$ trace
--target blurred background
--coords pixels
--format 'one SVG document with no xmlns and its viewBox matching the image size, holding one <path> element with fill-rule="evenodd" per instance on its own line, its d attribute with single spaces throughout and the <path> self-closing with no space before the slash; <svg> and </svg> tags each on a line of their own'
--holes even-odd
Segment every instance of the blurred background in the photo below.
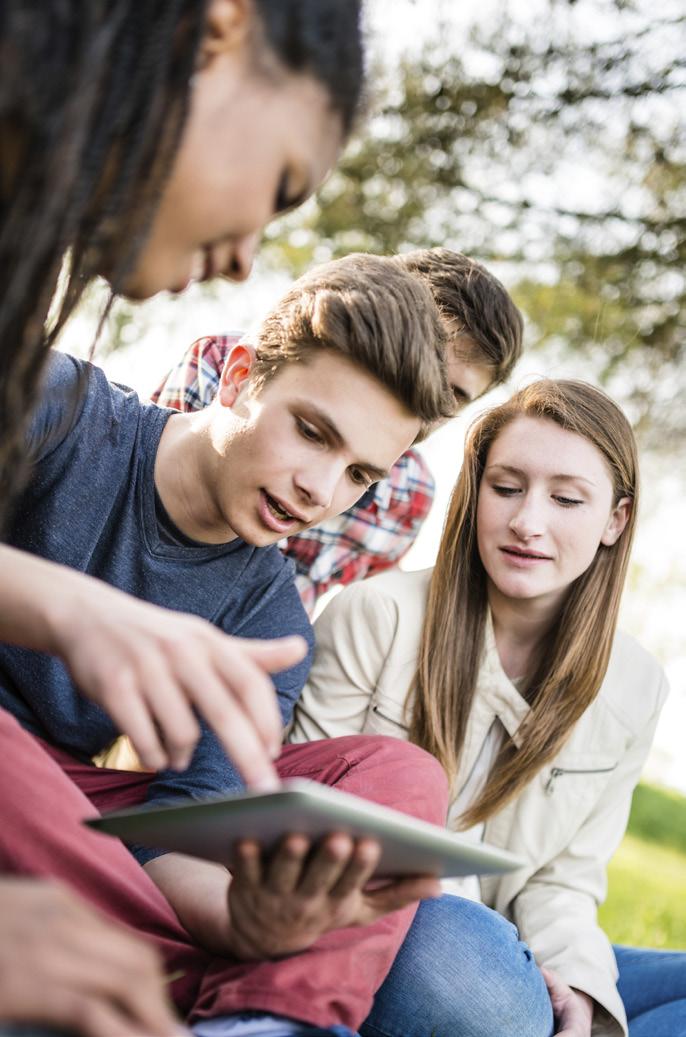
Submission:
<svg viewBox="0 0 686 1037">
<path fill-rule="evenodd" d="M 682 0 L 367 0 L 371 77 L 367 116 L 339 166 L 314 200 L 270 227 L 251 281 L 238 287 L 225 282 L 194 286 L 181 297 L 162 295 L 137 308 L 117 301 L 107 320 L 94 357 L 112 376 L 147 395 L 197 336 L 250 327 L 307 266 L 356 250 L 386 253 L 442 244 L 482 259 L 506 283 L 526 317 L 526 354 L 508 387 L 485 398 L 422 446 L 437 480 L 437 494 L 432 515 L 403 567 L 420 568 L 433 564 L 449 492 L 459 468 L 465 427 L 477 412 L 535 375 L 580 377 L 601 385 L 623 405 L 636 429 L 641 450 L 643 485 L 639 529 L 621 623 L 663 662 L 672 687 L 646 773 L 647 780 L 686 795 L 686 411 L 686 15 Z M 686 900 L 686 809 L 676 793 L 639 789 L 631 833 L 611 874 L 613 939 L 686 947 L 686 918 L 676 919 L 668 899 Z M 665 853 L 656 882 L 667 896 L 638 931 L 613 928 L 637 913 L 629 908 L 647 844 L 655 854 Z M 60 347 L 87 356 L 105 301 L 104 288 L 96 286 L 63 334 Z M 627 900 L 618 899 L 623 882 Z"/>
</svg>

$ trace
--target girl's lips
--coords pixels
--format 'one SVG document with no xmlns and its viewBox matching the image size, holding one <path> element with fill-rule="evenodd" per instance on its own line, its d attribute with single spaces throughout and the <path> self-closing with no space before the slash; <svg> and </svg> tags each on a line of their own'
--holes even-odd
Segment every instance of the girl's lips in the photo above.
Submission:
<svg viewBox="0 0 686 1037">
<path fill-rule="evenodd" d="M 542 562 L 552 561 L 551 557 L 535 552 L 527 552 L 515 548 L 505 547 L 501 547 L 500 550 L 507 558 L 511 563 L 518 567 L 530 567 Z"/>
</svg>

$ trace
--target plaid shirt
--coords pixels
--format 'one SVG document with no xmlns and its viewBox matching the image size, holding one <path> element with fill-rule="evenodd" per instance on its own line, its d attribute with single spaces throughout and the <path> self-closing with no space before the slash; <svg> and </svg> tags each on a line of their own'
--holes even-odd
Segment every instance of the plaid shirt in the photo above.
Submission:
<svg viewBox="0 0 686 1037">
<path fill-rule="evenodd" d="M 410 449 L 396 462 L 387 478 L 372 486 L 356 504 L 342 514 L 284 540 L 280 545 L 285 554 L 294 560 L 296 571 L 296 584 L 306 610 L 311 615 L 319 598 L 333 586 L 344 585 L 380 572 L 398 563 L 412 545 L 430 509 L 434 492 L 434 482 L 425 461 L 416 450 Z M 153 402 L 182 411 L 197 410 L 210 403 L 216 393 L 221 372 L 228 352 L 241 338 L 241 333 L 233 332 L 223 335 L 205 337 L 197 340 L 152 396 Z"/>
</svg>

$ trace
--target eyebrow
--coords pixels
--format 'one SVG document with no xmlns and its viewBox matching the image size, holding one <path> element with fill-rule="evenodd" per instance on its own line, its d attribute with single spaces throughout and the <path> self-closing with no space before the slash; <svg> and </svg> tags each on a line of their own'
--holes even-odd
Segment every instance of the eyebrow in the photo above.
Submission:
<svg viewBox="0 0 686 1037">
<path fill-rule="evenodd" d="M 326 432 L 332 442 L 338 447 L 347 445 L 345 440 L 338 428 L 329 416 L 309 401 L 303 401 L 301 405 L 304 412 L 308 413 Z M 389 471 L 370 462 L 361 460 L 354 463 L 360 468 L 364 469 L 374 481 L 384 479 L 389 475 Z"/>
<path fill-rule="evenodd" d="M 552 480 L 584 482 L 591 486 L 597 486 L 592 480 L 577 474 L 563 473 L 556 473 L 548 477 Z M 487 471 L 498 469 L 519 476 L 524 476 L 527 474 L 523 470 L 514 466 L 501 463 L 495 463 L 487 467 Z"/>
</svg>

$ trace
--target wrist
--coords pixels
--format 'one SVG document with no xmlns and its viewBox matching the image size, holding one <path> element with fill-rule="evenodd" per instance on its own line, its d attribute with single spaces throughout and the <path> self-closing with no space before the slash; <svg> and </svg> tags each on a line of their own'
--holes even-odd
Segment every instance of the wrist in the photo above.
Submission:
<svg viewBox="0 0 686 1037">
<path fill-rule="evenodd" d="M 5 545 L 0 545 L 0 571 L 2 575 L 0 586 L 0 639 L 7 643 L 52 654 L 59 654 L 60 632 L 65 628 L 65 613 L 72 613 L 73 584 L 84 578 L 68 568 Z"/>
<path fill-rule="evenodd" d="M 91 583 L 92 579 L 61 566 L 51 566 L 52 571 L 41 603 L 39 621 L 45 651 L 59 657 L 64 661 L 68 653 L 68 643 L 77 633 L 81 617 L 89 612 L 82 586 L 84 581 Z"/>
<path fill-rule="evenodd" d="M 573 987 L 571 989 L 576 996 L 579 1004 L 589 1024 L 592 1022 L 594 1012 L 595 1002 L 593 998 L 585 992 Z"/>
<path fill-rule="evenodd" d="M 229 873 L 222 866 L 175 853 L 169 853 L 148 861 L 143 867 L 165 897 L 177 915 L 181 923 L 200 945 L 211 953 L 221 955 L 234 955 L 229 921 L 228 898 Z"/>
</svg>

